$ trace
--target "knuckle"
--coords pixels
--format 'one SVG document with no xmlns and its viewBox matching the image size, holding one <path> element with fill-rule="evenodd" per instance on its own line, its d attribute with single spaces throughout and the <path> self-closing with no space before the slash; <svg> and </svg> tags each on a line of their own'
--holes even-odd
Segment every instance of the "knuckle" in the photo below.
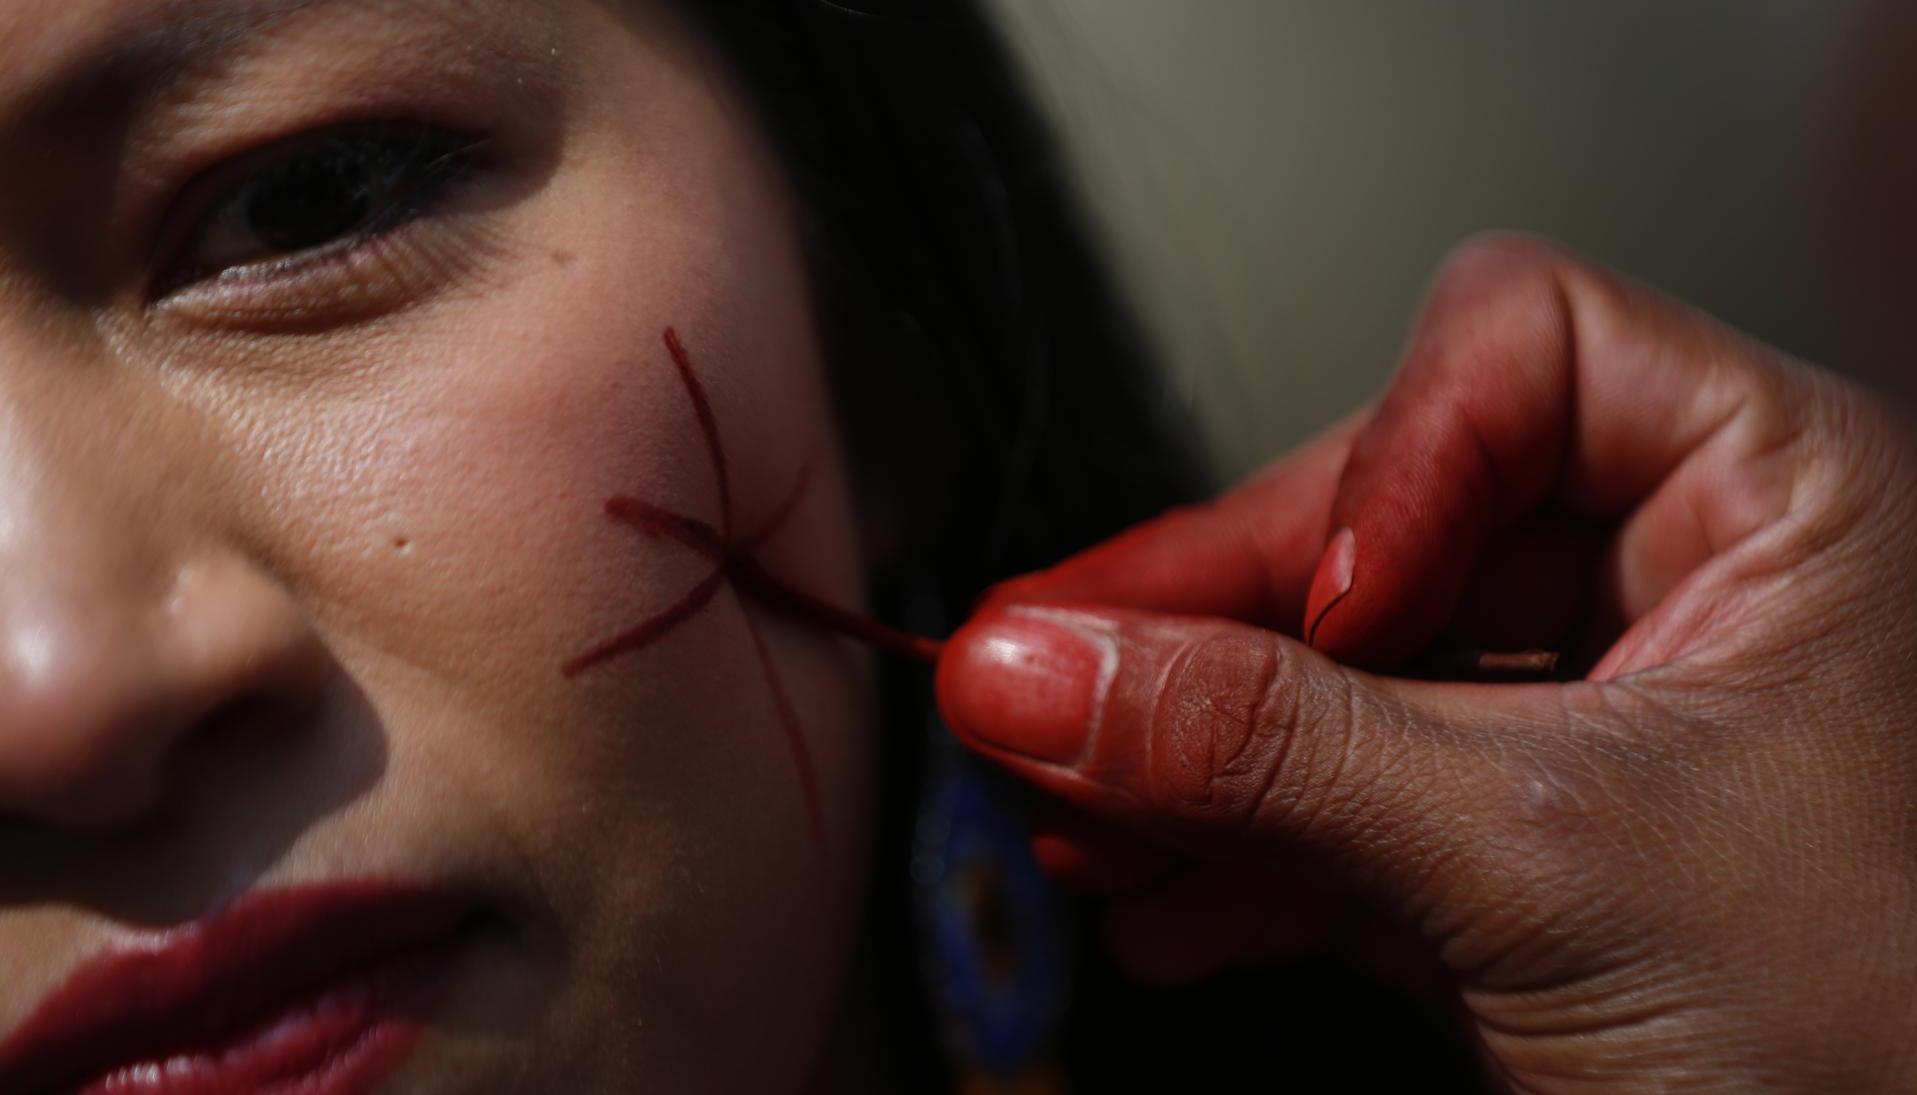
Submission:
<svg viewBox="0 0 1917 1095">
<path fill-rule="evenodd" d="M 1438 296 L 1446 296 L 1460 293 L 1472 297 L 1533 293 L 1542 288 L 1554 292 L 1557 273 L 1571 261 L 1564 251 L 1546 240 L 1517 232 L 1495 231 L 1472 236 L 1453 248 L 1441 262 L 1436 282 Z"/>
<path fill-rule="evenodd" d="M 1503 265 L 1518 264 L 1547 265 L 1556 261 L 1562 256 L 1561 248 L 1544 237 L 1513 229 L 1490 229 L 1468 235 L 1453 247 L 1444 259 L 1445 266 L 1464 265 L 1480 262 Z"/>
<path fill-rule="evenodd" d="M 1289 813 L 1314 809 L 1310 802 L 1337 794 L 1339 758 L 1349 752 L 1351 735 L 1345 731 L 1352 705 L 1347 689 L 1332 686 L 1300 670 L 1298 656 L 1273 636 L 1236 628 L 1203 637 L 1185 646 L 1172 663 L 1154 720 L 1151 766 L 1153 796 L 1174 813 L 1209 825 L 1248 829 L 1281 825 Z"/>
<path fill-rule="evenodd" d="M 1153 718 L 1151 773 L 1153 794 L 1175 810 L 1212 819 L 1240 817 L 1250 812 L 1253 796 L 1269 765 L 1281 763 L 1290 735 L 1291 697 L 1282 684 L 1283 658 L 1274 639 L 1246 630 L 1230 629 L 1199 637 L 1182 647 L 1173 658 Z"/>
<path fill-rule="evenodd" d="M 1302 728 L 1290 754 L 1288 771 L 1265 787 L 1260 810 L 1260 827 L 1283 828 L 1301 835 L 1336 833 L 1339 842 L 1352 846 L 1381 846 L 1394 840 L 1391 832 L 1418 810 L 1400 793 L 1406 788 L 1431 784 L 1433 758 L 1413 743 L 1420 740 L 1411 715 L 1367 695 L 1346 672 L 1329 674 L 1315 686 L 1300 691 L 1298 720 Z"/>
<path fill-rule="evenodd" d="M 1587 267 L 1552 245 L 1526 237 L 1504 234 L 1467 241 L 1446 258 L 1432 284 L 1412 349 L 1413 358 L 1446 371 L 1467 371 L 1481 382 L 1495 378 L 1504 384 L 1556 377 L 1564 362 L 1575 356 L 1577 323 L 1573 315 L 1573 300 L 1595 302 L 1602 279 L 1580 275 Z M 1485 368 L 1486 355 L 1503 366 L 1495 369 Z"/>
<path fill-rule="evenodd" d="M 1792 491 L 1813 503 L 1812 516 L 1825 544 L 1861 538 L 1881 526 L 1896 526 L 1909 519 L 1917 485 L 1917 433 L 1901 425 L 1890 408 L 1845 382 L 1825 374 L 1812 373 L 1814 393 L 1820 396 L 1810 417 L 1815 425 L 1800 428 L 1800 469 Z"/>
</svg>

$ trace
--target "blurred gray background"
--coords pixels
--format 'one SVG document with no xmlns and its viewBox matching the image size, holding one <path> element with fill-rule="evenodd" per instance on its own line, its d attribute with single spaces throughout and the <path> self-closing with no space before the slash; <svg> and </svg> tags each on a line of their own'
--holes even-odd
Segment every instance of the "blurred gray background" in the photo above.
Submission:
<svg viewBox="0 0 1917 1095">
<path fill-rule="evenodd" d="M 1861 0 L 1621 0 L 1575 3 L 1499 0 L 997 0 L 1074 152 L 1084 187 L 1162 350 L 1209 429 L 1221 471 L 1239 474 L 1358 404 L 1386 381 L 1425 282 L 1445 252 L 1466 235 L 1496 226 L 1543 233 L 1681 296 L 1800 356 L 1841 366 L 1847 354 L 1831 271 L 1828 124 L 1860 34 Z"/>
</svg>

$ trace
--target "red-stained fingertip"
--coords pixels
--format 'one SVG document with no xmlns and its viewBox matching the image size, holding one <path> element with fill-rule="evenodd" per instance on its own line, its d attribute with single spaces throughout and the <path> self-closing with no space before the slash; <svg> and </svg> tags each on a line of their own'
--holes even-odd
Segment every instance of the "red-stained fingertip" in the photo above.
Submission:
<svg viewBox="0 0 1917 1095">
<path fill-rule="evenodd" d="M 949 726 L 964 739 L 1049 763 L 1066 764 L 1077 758 L 1088 735 L 1112 656 L 1108 643 L 1080 615 L 1060 610 L 1019 608 L 969 624 L 948 642 L 938 667 L 936 683 L 940 706 Z"/>
<path fill-rule="evenodd" d="M 1308 592 L 1305 634 L 1308 645 L 1316 646 L 1319 631 L 1327 616 L 1350 592 L 1355 581 L 1356 561 L 1356 534 L 1348 527 L 1339 530 L 1333 535 L 1316 571 Z"/>
</svg>

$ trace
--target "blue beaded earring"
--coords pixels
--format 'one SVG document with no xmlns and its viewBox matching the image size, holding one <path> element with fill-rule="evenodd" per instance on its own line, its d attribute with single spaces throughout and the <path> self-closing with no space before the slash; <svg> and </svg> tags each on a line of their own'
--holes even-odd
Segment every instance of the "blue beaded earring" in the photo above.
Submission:
<svg viewBox="0 0 1917 1095">
<path fill-rule="evenodd" d="M 1054 1095 L 1065 1090 L 1055 1054 L 1070 982 L 1070 936 L 1066 904 L 1031 854 L 1024 798 L 1008 779 L 963 751 L 935 712 L 928 718 L 927 792 L 918 815 L 910 871 L 926 976 L 945 1044 L 959 1072 L 961 1095 Z"/>
</svg>

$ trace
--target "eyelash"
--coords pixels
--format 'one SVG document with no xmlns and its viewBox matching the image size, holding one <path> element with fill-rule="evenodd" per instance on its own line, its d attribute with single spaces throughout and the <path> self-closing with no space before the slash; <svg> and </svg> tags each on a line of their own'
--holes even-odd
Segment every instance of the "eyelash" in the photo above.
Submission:
<svg viewBox="0 0 1917 1095">
<path fill-rule="evenodd" d="M 396 243 L 403 230 L 434 213 L 479 171 L 486 138 L 415 123 L 368 123 L 316 131 L 285 140 L 219 167 L 189 188 L 182 204 L 195 212 L 177 220 L 187 224 L 150 286 L 149 299 L 162 304 L 178 298 L 235 293 L 250 299 L 264 294 L 279 297 L 312 278 L 333 274 L 353 275 L 361 257 L 396 258 L 385 244 Z M 309 244 L 274 251 L 258 220 L 261 202 L 281 201 L 281 213 L 324 213 L 312 204 L 299 208 L 302 186 L 332 186 L 336 192 L 320 196 L 357 202 L 346 222 L 325 230 Z M 202 253 L 210 242 L 234 252 L 235 239 L 249 235 L 264 245 L 254 257 L 207 257 Z M 279 299 L 274 307 L 298 309 L 298 303 Z"/>
</svg>

